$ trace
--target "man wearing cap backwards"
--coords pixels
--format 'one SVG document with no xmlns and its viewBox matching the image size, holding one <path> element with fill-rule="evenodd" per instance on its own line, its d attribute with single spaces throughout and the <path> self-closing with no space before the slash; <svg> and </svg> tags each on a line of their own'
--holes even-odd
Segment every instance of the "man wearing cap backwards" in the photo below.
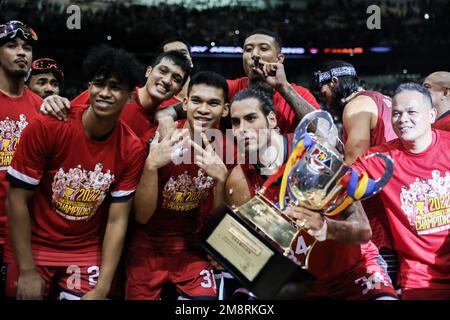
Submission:
<svg viewBox="0 0 450 320">
<path fill-rule="evenodd" d="M 38 109 L 42 101 L 40 97 L 32 92 L 24 85 L 25 79 L 28 74 L 31 65 L 33 45 L 37 42 L 38 37 L 34 31 L 20 21 L 10 21 L 0 25 L 0 297 L 4 294 L 3 285 L 5 278 L 5 268 L 3 265 L 3 247 L 5 239 L 5 227 L 6 223 L 5 204 L 8 187 L 8 183 L 6 179 L 6 170 L 10 163 L 16 149 L 22 131 L 33 117 L 38 114 Z"/>
<path fill-rule="evenodd" d="M 324 97 L 328 106 L 340 116 L 342 116 L 343 128 L 343 141 L 345 145 L 345 159 L 348 164 L 352 163 L 372 146 L 376 146 L 396 138 L 391 123 L 391 98 L 378 92 L 366 90 L 360 87 L 355 68 L 349 63 L 343 61 L 335 60 L 328 62 L 318 71 L 314 75 L 314 84 L 320 90 L 320 94 Z M 389 229 L 385 216 L 377 213 L 384 210 L 379 198 L 376 196 L 362 202 L 370 222 L 373 234 L 372 240 L 378 248 L 392 248 Z M 384 251 L 379 252 L 384 256 Z"/>
<path fill-rule="evenodd" d="M 39 95 L 43 99 L 49 96 L 54 95 L 59 95 L 60 87 L 62 81 L 64 77 L 62 68 L 55 60 L 48 58 L 43 58 L 36 60 L 32 63 L 30 76 L 27 82 L 29 88 L 35 93 Z"/>
</svg>

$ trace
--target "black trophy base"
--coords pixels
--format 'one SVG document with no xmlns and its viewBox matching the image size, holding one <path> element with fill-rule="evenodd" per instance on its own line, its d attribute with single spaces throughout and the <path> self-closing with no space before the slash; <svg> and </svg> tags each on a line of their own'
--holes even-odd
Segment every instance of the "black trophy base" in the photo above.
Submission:
<svg viewBox="0 0 450 320">
<path fill-rule="evenodd" d="M 288 300 L 301 299 L 314 283 L 315 277 L 289 258 L 283 255 L 270 239 L 257 231 L 253 224 L 242 218 L 226 205 L 217 210 L 202 233 L 202 246 L 210 255 L 259 299 L 279 299 Z"/>
</svg>

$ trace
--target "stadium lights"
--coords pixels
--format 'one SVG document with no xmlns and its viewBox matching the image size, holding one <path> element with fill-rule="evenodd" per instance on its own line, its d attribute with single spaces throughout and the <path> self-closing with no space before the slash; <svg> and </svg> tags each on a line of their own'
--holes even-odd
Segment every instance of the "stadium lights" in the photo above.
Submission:
<svg viewBox="0 0 450 320">
<path fill-rule="evenodd" d="M 362 54 L 364 51 L 365 50 L 361 47 L 357 47 L 353 48 L 324 48 L 323 52 L 326 54 Z"/>
<path fill-rule="evenodd" d="M 372 47 L 369 49 L 371 52 L 378 53 L 384 53 L 389 52 L 393 49 L 391 47 L 381 46 L 377 47 Z"/>
<path fill-rule="evenodd" d="M 325 54 L 344 54 L 353 55 L 362 54 L 366 51 L 376 53 L 386 53 L 392 51 L 392 48 L 387 46 L 379 46 L 375 47 L 371 47 L 365 49 L 361 47 L 347 48 L 325 48 L 321 49 L 316 47 L 313 47 L 306 49 L 303 47 L 282 47 L 282 53 L 286 55 L 315 55 L 321 52 Z M 212 41 L 210 46 L 200 46 L 196 45 L 191 47 L 191 52 L 195 54 L 216 54 L 239 55 L 243 53 L 243 48 L 239 46 L 218 46 Z"/>
<path fill-rule="evenodd" d="M 301 55 L 305 53 L 305 49 L 302 47 L 283 47 L 281 51 L 284 54 L 299 54 Z"/>
</svg>

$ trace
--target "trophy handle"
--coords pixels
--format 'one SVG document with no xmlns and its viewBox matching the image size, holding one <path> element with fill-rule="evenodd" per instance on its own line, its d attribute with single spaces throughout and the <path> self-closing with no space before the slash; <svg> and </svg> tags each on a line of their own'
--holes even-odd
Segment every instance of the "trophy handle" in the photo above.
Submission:
<svg viewBox="0 0 450 320">
<path fill-rule="evenodd" d="M 334 125 L 333 120 L 331 116 L 328 112 L 320 110 L 319 110 L 308 113 L 304 116 L 299 124 L 295 130 L 293 140 L 293 146 L 297 145 L 299 141 L 303 138 L 303 135 L 307 133 L 307 130 L 310 124 L 315 120 L 319 118 L 326 120 L 329 125 L 328 132 L 330 133 L 333 126 Z"/>
<path fill-rule="evenodd" d="M 355 201 L 364 200 L 378 193 L 390 180 L 392 178 L 394 166 L 393 160 L 389 156 L 379 153 L 372 153 L 364 159 L 369 159 L 372 157 L 376 156 L 384 160 L 386 169 L 382 177 L 376 180 L 369 178 L 367 172 L 363 171 L 360 176 L 357 171 L 358 170 L 352 168 L 350 171 L 341 178 L 340 182 L 347 190 L 348 195 L 338 207 L 331 211 L 323 214 L 327 216 L 333 216 L 341 212 Z"/>
<path fill-rule="evenodd" d="M 369 179 L 366 191 L 363 195 L 360 200 L 363 200 L 372 196 L 376 194 L 389 182 L 392 177 L 394 168 L 394 164 L 392 159 L 390 156 L 380 153 L 374 153 L 369 155 L 365 158 L 366 160 L 371 158 L 375 156 L 381 158 L 384 162 L 386 167 L 385 172 L 382 177 L 376 180 Z"/>
</svg>

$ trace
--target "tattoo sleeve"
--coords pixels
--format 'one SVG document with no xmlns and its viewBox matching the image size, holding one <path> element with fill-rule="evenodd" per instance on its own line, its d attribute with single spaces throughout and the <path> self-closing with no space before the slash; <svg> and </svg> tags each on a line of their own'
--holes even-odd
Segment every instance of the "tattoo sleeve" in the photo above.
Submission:
<svg viewBox="0 0 450 320">
<path fill-rule="evenodd" d="M 371 239 L 371 229 L 366 215 L 362 206 L 359 202 L 352 205 L 343 212 L 341 214 L 345 220 L 337 220 L 326 217 L 328 227 L 329 239 L 332 239 L 342 243 L 353 244 L 365 243 Z"/>
<path fill-rule="evenodd" d="M 158 119 L 165 117 L 170 117 L 175 121 L 182 119 L 185 119 L 187 115 L 185 111 L 183 110 L 182 103 L 178 103 L 169 106 L 157 112 L 156 115 L 155 120 L 158 121 Z"/>
<path fill-rule="evenodd" d="M 289 84 L 283 88 L 280 92 L 286 101 L 290 106 L 294 112 L 298 120 L 300 120 L 307 114 L 311 112 L 317 110 L 309 103 L 297 92 L 296 93 L 295 89 Z"/>
</svg>

